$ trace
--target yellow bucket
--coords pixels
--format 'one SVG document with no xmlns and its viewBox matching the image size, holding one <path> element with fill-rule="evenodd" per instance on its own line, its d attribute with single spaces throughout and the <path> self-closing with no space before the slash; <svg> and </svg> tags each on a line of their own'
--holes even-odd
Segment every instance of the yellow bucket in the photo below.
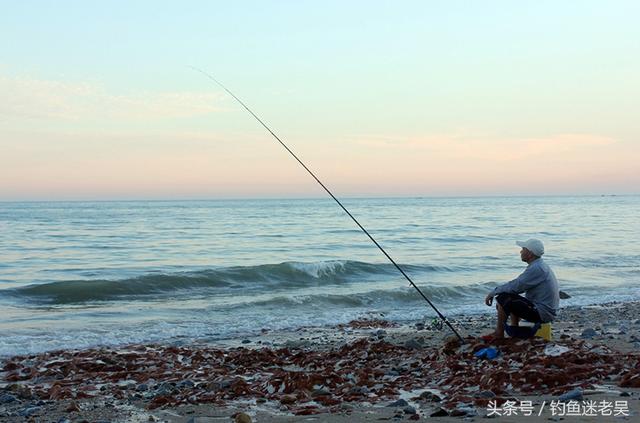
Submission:
<svg viewBox="0 0 640 423">
<path fill-rule="evenodd" d="M 534 335 L 542 338 L 548 341 L 551 341 L 552 337 L 552 330 L 551 323 L 543 323 L 540 328 Z"/>
</svg>

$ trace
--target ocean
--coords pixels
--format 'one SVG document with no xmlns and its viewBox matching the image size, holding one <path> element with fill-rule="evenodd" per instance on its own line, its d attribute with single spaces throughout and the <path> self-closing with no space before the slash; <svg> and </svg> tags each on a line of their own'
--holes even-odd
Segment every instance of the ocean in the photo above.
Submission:
<svg viewBox="0 0 640 423">
<path fill-rule="evenodd" d="M 82 202 L 0 202 L 0 356 L 33 353 L 49 350 L 147 342 L 176 342 L 229 340 L 258 334 L 263 330 L 292 330 L 304 326 L 331 325 L 369 317 L 400 321 L 432 318 L 436 314 L 338 206 L 330 199 Z M 557 197 L 405 198 L 343 199 L 344 204 L 445 315 L 494 313 L 482 303 L 488 290 L 517 276 L 524 268 L 515 241 L 537 236 L 546 244 L 545 258 L 557 275 L 562 289 L 571 295 L 561 306 L 640 300 L 640 196 L 581 196 Z"/>
</svg>

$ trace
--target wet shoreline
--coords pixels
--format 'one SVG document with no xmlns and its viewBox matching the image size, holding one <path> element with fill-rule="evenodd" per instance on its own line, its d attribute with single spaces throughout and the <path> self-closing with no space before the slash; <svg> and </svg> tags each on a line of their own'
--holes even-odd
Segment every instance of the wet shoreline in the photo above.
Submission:
<svg viewBox="0 0 640 423">
<path fill-rule="evenodd" d="M 553 329 L 553 340 L 505 340 L 488 345 L 477 337 L 490 331 L 495 321 L 492 316 L 453 316 L 451 320 L 465 338 L 465 345 L 458 345 L 449 331 L 427 322 L 391 322 L 379 319 L 353 321 L 348 324 L 331 327 L 305 327 L 292 331 L 274 332 L 266 331 L 255 337 L 214 344 L 204 342 L 181 345 L 136 345 L 98 348 L 76 351 L 56 351 L 35 355 L 4 359 L 0 400 L 0 421 L 30 420 L 37 421 L 159 421 L 184 422 L 207 418 L 223 421 L 242 411 L 257 421 L 300 421 L 306 416 L 320 416 L 322 421 L 365 421 L 371 418 L 422 419 L 437 413 L 451 419 L 480 417 L 487 414 L 491 400 L 498 404 L 508 401 L 550 401 L 576 389 L 581 389 L 582 399 L 599 398 L 628 401 L 629 414 L 637 413 L 640 382 L 640 321 L 637 317 L 638 303 L 611 303 L 599 305 L 567 307 L 561 310 Z M 486 346 L 496 348 L 501 353 L 495 360 L 479 359 L 474 354 Z"/>
</svg>

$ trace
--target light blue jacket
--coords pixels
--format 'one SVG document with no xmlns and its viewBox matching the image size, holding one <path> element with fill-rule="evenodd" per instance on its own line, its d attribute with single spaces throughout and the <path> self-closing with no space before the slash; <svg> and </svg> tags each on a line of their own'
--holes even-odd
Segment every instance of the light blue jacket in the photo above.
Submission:
<svg viewBox="0 0 640 423">
<path fill-rule="evenodd" d="M 496 295 L 502 293 L 513 293 L 518 294 L 525 293 L 525 297 L 535 305 L 543 322 L 550 322 L 554 320 L 559 306 L 559 286 L 555 275 L 551 269 L 542 258 L 539 258 L 529 264 L 524 272 L 515 279 L 494 289 L 493 294 Z"/>
</svg>

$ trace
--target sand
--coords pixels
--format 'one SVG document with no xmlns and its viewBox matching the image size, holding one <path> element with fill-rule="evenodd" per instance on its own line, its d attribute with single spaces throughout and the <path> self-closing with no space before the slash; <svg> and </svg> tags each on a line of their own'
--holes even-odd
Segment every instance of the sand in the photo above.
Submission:
<svg viewBox="0 0 640 423">
<path fill-rule="evenodd" d="M 64 351 L 4 359 L 0 364 L 0 422 L 30 421 L 39 422 L 149 422 L 212 422 L 233 421 L 238 412 L 244 412 L 255 422 L 339 422 L 400 420 L 475 421 L 487 417 L 492 400 L 500 414 L 515 412 L 519 415 L 489 416 L 500 421 L 640 421 L 640 322 L 637 303 L 613 303 L 602 305 L 563 308 L 553 326 L 553 341 L 508 339 L 488 346 L 476 336 L 490 332 L 495 320 L 493 316 L 453 316 L 452 320 L 466 341 L 459 346 L 450 332 L 428 322 L 390 323 L 379 317 L 330 328 L 306 327 L 294 331 L 264 332 L 252 338 L 183 345 L 134 345 L 78 351 Z M 476 358 L 474 352 L 491 345 L 502 353 L 494 360 Z M 577 387 L 583 398 L 560 404 L 559 397 Z M 583 414 L 590 403 L 593 417 L 566 414 Z M 439 411 L 446 416 L 429 417 Z"/>
</svg>

